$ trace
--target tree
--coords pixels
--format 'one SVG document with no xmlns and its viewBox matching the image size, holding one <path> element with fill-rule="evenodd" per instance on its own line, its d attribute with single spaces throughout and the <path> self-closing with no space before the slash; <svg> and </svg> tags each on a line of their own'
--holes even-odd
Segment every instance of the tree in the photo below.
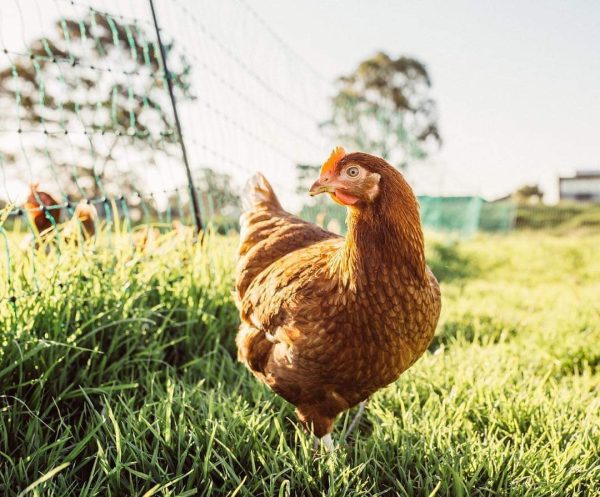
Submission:
<svg viewBox="0 0 600 497">
<path fill-rule="evenodd" d="M 199 175 L 195 178 L 195 185 L 200 191 L 200 202 L 203 212 L 207 217 L 210 223 L 220 234 L 226 234 L 233 230 L 237 231 L 239 227 L 239 218 L 241 207 L 241 197 L 234 191 L 233 184 L 233 180 L 230 174 L 219 172 L 209 168 L 202 168 Z"/>
<path fill-rule="evenodd" d="M 543 202 L 544 193 L 540 189 L 539 185 L 524 185 L 516 190 L 512 195 L 516 202 L 521 203 L 526 203 L 530 204 L 537 203 L 535 204 Z"/>
<path fill-rule="evenodd" d="M 236 193 L 232 187 L 233 181 L 231 177 L 228 173 L 221 173 L 209 168 L 202 168 L 198 177 L 195 182 L 196 187 L 201 191 L 206 192 L 201 200 L 205 203 L 204 207 L 211 209 L 218 210 L 218 214 L 226 216 L 239 215 L 241 204 L 240 196 Z"/>
<path fill-rule="evenodd" d="M 161 158 L 179 155 L 178 139 L 172 120 L 160 59 L 159 46 L 137 25 L 118 20 L 110 15 L 90 10 L 84 19 L 63 19 L 56 23 L 54 35 L 37 39 L 29 45 L 26 55 L 10 54 L 11 65 L 0 72 L 0 119 L 3 128 L 13 130 L 19 134 L 20 146 L 3 156 L 7 165 L 16 164 L 15 175 L 23 177 L 32 170 L 38 180 L 56 179 L 68 195 L 94 197 L 110 194 L 127 194 L 146 186 L 142 181 L 144 168 Z M 190 99 L 190 66 L 182 56 L 174 62 L 170 57 L 172 76 L 179 99 Z M 166 46 L 167 53 L 173 51 L 173 44 Z"/>
<path fill-rule="evenodd" d="M 323 125 L 332 131 L 335 138 L 342 144 L 348 148 L 369 152 L 380 156 L 402 169 L 406 167 L 411 159 L 424 159 L 431 146 L 440 146 L 441 139 L 437 123 L 437 113 L 436 104 L 430 95 L 431 79 L 424 64 L 413 58 L 402 56 L 394 59 L 382 51 L 360 63 L 355 71 L 338 79 L 338 90 L 332 101 L 332 118 Z"/>
<path fill-rule="evenodd" d="M 321 165 L 303 164 L 297 164 L 296 167 L 297 184 L 296 191 L 299 195 L 306 195 L 312 184 L 318 178 Z"/>
</svg>

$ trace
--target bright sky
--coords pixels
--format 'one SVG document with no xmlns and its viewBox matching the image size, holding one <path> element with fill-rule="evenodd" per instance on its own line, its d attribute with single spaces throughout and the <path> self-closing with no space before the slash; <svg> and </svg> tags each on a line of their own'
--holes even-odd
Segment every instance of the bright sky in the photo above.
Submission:
<svg viewBox="0 0 600 497">
<path fill-rule="evenodd" d="M 381 49 L 393 55 L 408 54 L 425 62 L 432 76 L 434 92 L 439 104 L 441 129 L 444 141 L 443 150 L 431 161 L 447 171 L 442 180 L 443 189 L 478 192 L 488 197 L 502 195 L 525 183 L 540 183 L 553 199 L 556 194 L 556 176 L 584 168 L 600 168 L 600 0 L 499 0 L 495 1 L 467 0 L 440 1 L 426 0 L 302 0 L 253 0 L 252 4 L 283 38 L 314 65 L 320 73 L 331 79 L 353 69 L 360 60 Z"/>
<path fill-rule="evenodd" d="M 571 174 L 577 169 L 600 168 L 600 0 L 493 1 L 473 0 L 302 0 L 155 0 L 165 37 L 174 36 L 193 64 L 197 100 L 180 111 L 192 162 L 229 171 L 236 180 L 255 170 L 263 170 L 291 204 L 301 201 L 293 195 L 295 162 L 321 162 L 327 157 L 331 145 L 315 125 L 326 110 L 326 94 L 337 76 L 352 71 L 360 61 L 381 49 L 393 56 L 404 54 L 421 59 L 429 68 L 439 109 L 443 148 L 422 167 L 415 167 L 410 178 L 418 193 L 445 194 L 479 194 L 491 199 L 505 194 L 526 183 L 540 183 L 550 201 L 557 197 L 557 176 Z M 10 50 L 23 51 L 28 41 L 49 32 L 55 17 L 87 15 L 89 6 L 140 19 L 143 27 L 153 37 L 147 0 L 3 0 L 0 9 L 0 43 Z M 165 170 L 148 168 L 149 182 L 159 187 L 180 181 L 182 172 L 174 174 L 168 163 Z M 296 57 L 290 57 L 286 45 L 312 65 L 323 78 L 316 78 Z M 252 13 L 252 9 L 265 21 L 265 26 Z M 3 68 L 11 57 L 7 54 L 2 61 Z"/>
</svg>

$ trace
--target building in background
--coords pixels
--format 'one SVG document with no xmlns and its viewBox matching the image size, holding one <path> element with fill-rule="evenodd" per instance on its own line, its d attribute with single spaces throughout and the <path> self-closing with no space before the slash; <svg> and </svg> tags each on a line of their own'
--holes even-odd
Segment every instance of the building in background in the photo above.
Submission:
<svg viewBox="0 0 600 497">
<path fill-rule="evenodd" d="M 600 170 L 578 170 L 574 177 L 559 177 L 559 197 L 561 201 L 596 202 L 600 202 Z"/>
</svg>

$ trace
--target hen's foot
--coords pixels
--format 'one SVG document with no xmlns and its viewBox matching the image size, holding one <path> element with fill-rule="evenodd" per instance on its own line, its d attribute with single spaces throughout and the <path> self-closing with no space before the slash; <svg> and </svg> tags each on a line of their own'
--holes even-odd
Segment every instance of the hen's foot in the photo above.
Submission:
<svg viewBox="0 0 600 497">
<path fill-rule="evenodd" d="M 334 452 L 335 446 L 330 433 L 320 438 L 314 436 L 314 449 L 317 450 L 320 448 L 322 441 L 323 446 L 328 453 Z"/>
</svg>

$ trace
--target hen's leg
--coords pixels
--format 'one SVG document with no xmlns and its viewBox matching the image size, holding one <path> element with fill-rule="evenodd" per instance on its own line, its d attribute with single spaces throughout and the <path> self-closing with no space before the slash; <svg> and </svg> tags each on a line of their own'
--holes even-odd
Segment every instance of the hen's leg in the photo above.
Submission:
<svg viewBox="0 0 600 497">
<path fill-rule="evenodd" d="M 331 432 L 320 438 L 314 436 L 314 450 L 319 450 L 322 440 L 323 445 L 325 449 L 328 453 L 332 453 L 335 449 L 335 445 L 332 439 Z"/>
<path fill-rule="evenodd" d="M 331 433 L 329 433 L 322 438 L 325 448 L 328 453 L 332 453 L 335 447 L 332 438 Z"/>
<path fill-rule="evenodd" d="M 351 423 L 346 431 L 342 437 L 339 443 L 343 443 L 351 433 L 355 430 L 364 414 L 366 406 L 367 400 L 363 400 L 359 405 L 359 408 Z"/>
</svg>

